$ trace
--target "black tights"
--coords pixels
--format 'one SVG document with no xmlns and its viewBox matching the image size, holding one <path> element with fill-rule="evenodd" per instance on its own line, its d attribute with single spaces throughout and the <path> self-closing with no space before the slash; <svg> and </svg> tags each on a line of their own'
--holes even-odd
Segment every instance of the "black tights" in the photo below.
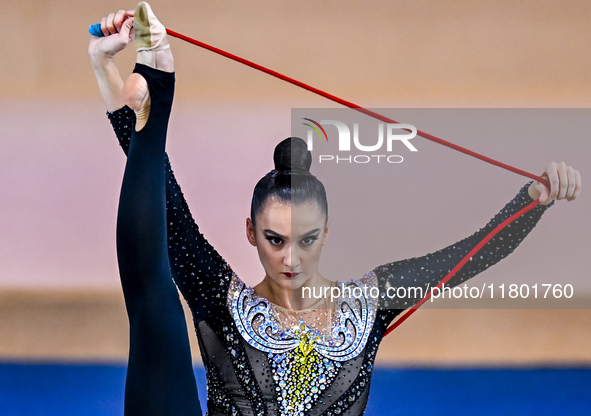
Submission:
<svg viewBox="0 0 591 416">
<path fill-rule="evenodd" d="M 176 416 L 193 415 L 202 416 L 192 364 L 186 323 L 176 286 L 172 279 L 168 255 L 165 189 L 165 146 L 168 122 L 173 100 L 175 76 L 137 63 L 134 72 L 142 75 L 147 81 L 151 98 L 150 114 L 146 125 L 138 132 L 133 131 L 121 190 L 117 222 L 117 252 L 120 275 L 130 326 L 130 345 L 125 394 L 125 416 L 172 415 Z"/>
</svg>

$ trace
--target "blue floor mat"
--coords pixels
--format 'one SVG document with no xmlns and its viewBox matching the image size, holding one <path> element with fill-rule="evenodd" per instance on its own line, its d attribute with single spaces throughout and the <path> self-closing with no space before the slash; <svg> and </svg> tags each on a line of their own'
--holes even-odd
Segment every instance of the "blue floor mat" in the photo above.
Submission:
<svg viewBox="0 0 591 416">
<path fill-rule="evenodd" d="M 379 367 L 374 370 L 369 401 L 366 415 L 374 416 L 403 415 L 568 415 L 591 415 L 591 369 L 407 369 Z M 37 416 L 89 416 L 122 415 L 125 372 L 125 365 L 25 364 L 5 363 L 0 365 L 0 415 Z M 205 373 L 203 368 L 197 367 L 195 372 L 199 385 L 199 393 L 205 411 Z"/>
</svg>

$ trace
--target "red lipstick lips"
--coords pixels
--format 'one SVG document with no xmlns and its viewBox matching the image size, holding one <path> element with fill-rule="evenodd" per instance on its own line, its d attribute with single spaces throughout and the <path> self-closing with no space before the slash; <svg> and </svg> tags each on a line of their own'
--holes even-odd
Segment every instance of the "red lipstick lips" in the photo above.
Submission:
<svg viewBox="0 0 591 416">
<path fill-rule="evenodd" d="M 283 273 L 288 277 L 291 278 L 295 277 L 300 274 L 298 273 L 288 273 L 287 272 Z"/>
</svg>

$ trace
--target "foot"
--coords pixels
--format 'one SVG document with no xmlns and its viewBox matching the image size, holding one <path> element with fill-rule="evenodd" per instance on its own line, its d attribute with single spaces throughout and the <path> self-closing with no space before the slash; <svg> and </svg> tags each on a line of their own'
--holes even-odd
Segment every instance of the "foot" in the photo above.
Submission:
<svg viewBox="0 0 591 416">
<path fill-rule="evenodd" d="M 146 2 L 140 2 L 137 7 L 134 14 L 134 23 L 135 43 L 137 52 L 137 57 L 136 62 L 167 72 L 174 72 L 174 61 L 167 38 L 167 34 L 164 25 L 158 21 L 151 8 Z"/>
<path fill-rule="evenodd" d="M 158 21 L 147 2 L 140 2 L 137 7 L 134 14 L 134 29 L 137 54 L 136 62 L 165 72 L 174 72 L 174 61 L 167 38 L 166 28 Z M 123 86 L 123 97 L 126 103 L 136 114 L 136 123 L 135 130 L 139 131 L 146 125 L 150 111 L 150 96 L 146 80 L 140 74 L 132 73 Z"/>
</svg>

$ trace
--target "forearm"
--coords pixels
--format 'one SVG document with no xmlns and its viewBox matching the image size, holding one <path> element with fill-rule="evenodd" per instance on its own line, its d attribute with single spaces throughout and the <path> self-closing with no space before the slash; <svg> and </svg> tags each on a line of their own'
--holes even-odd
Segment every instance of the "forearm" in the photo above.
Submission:
<svg viewBox="0 0 591 416">
<path fill-rule="evenodd" d="M 108 112 L 112 112 L 123 107 L 125 103 L 122 96 L 123 80 L 112 58 L 104 57 L 95 57 L 91 56 L 91 62 L 98 84 L 100 92 Z"/>
</svg>

